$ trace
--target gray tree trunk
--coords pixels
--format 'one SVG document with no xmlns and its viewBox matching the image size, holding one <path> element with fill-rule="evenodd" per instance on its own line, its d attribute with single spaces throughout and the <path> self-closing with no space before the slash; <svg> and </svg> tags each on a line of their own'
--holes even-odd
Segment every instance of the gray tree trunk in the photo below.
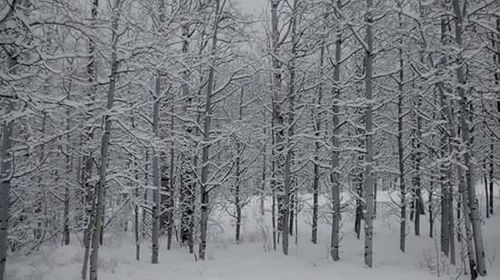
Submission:
<svg viewBox="0 0 500 280">
<path fill-rule="evenodd" d="M 273 206 L 277 201 L 278 218 L 276 223 L 276 215 L 273 215 L 274 219 L 273 246 L 276 247 L 278 236 L 278 232 L 286 232 L 288 236 L 288 229 L 283 228 L 284 223 L 288 228 L 288 221 L 283 221 L 285 216 L 284 209 L 286 208 L 283 204 L 284 168 L 284 159 L 283 155 L 284 145 L 284 114 L 283 109 L 284 99 L 282 89 L 281 63 L 278 58 L 280 50 L 280 42 L 278 10 L 281 0 L 270 0 L 271 4 L 271 32 L 272 64 L 273 71 L 272 78 L 272 87 L 273 91 L 272 95 L 273 109 L 272 125 L 273 129 L 273 156 L 272 160 L 273 170 Z M 286 255 L 288 252 L 288 246 L 282 250 Z M 276 211 L 275 206 L 272 211 Z"/>
<path fill-rule="evenodd" d="M 7 256 L 8 243 L 7 243 L 10 200 L 9 201 L 11 184 L 10 181 L 12 177 L 14 159 L 11 150 L 11 141 L 13 126 L 13 121 L 11 120 L 3 124 L 2 140 L 0 150 L 0 280 L 5 280 L 5 268 Z M 9 101 L 7 114 L 11 113 L 14 109 L 14 105 L 12 101 Z M 13 59 L 9 57 L 9 68 L 11 69 L 15 63 Z"/>
<path fill-rule="evenodd" d="M 398 154 L 399 177 L 400 191 L 400 235 L 399 246 L 401 251 L 405 253 L 406 235 L 406 221 L 407 217 L 406 212 L 406 195 L 405 174 L 404 161 L 405 157 L 404 153 L 403 132 L 403 127 L 404 117 L 403 113 L 404 91 L 404 73 L 403 66 L 404 68 L 403 53 L 403 36 L 401 36 L 399 41 L 400 45 L 398 52 L 399 56 L 399 68 L 400 66 L 398 85 L 398 134 L 397 138 Z M 400 10 L 398 14 L 399 27 L 402 31 L 403 26 L 402 17 L 403 9 L 401 4 L 398 5 Z"/>
<path fill-rule="evenodd" d="M 181 156 L 180 180 L 179 201 L 179 208 L 181 213 L 180 230 L 181 244 L 183 245 L 187 242 L 190 253 L 194 253 L 194 247 L 193 240 L 195 191 L 195 184 L 193 178 L 193 174 L 189 166 L 193 160 L 192 155 L 188 153 L 182 153 Z M 182 96 L 186 101 L 183 107 L 183 113 L 187 114 L 188 109 L 191 105 L 193 98 L 190 89 L 190 69 L 185 69 L 182 73 L 183 82 L 181 86 Z M 182 55 L 187 56 L 189 52 L 189 38 L 191 35 L 190 24 L 189 20 L 185 20 L 181 26 L 182 38 Z M 189 1 L 181 1 L 181 15 L 187 18 L 189 17 L 190 9 Z M 193 128 L 191 124 L 187 122 L 182 123 L 187 134 L 193 134 Z"/>
<path fill-rule="evenodd" d="M 111 57 L 111 69 L 109 86 L 107 94 L 107 104 L 106 108 L 107 112 L 104 116 L 104 122 L 105 126 L 101 140 L 101 149 L 100 151 L 101 159 L 99 171 L 99 181 L 96 185 L 96 194 L 97 198 L 96 207 L 96 215 L 92 235 L 92 250 L 90 256 L 90 280 L 98 280 L 98 256 L 100 244 L 100 237 L 102 236 L 104 213 L 105 202 L 104 199 L 104 195 L 106 184 L 106 174 L 109 155 L 109 146 L 111 135 L 111 128 L 112 122 L 110 116 L 113 107 L 117 76 L 118 64 L 117 54 L 118 32 L 118 21 L 120 16 L 121 0 L 115 0 L 113 8 L 112 36 Z"/>
<path fill-rule="evenodd" d="M 267 144 L 267 137 L 263 140 L 263 149 L 262 170 L 262 181 L 260 193 L 260 212 L 263 217 L 265 214 L 265 189 L 267 178 L 266 179 L 267 163 L 267 148 L 266 150 Z M 266 131 L 266 130 L 265 126 L 263 129 L 263 133 L 266 137 L 267 136 Z M 265 116 L 265 111 L 264 114 Z"/>
<path fill-rule="evenodd" d="M 170 113 L 171 115 L 170 124 L 171 136 L 172 140 L 170 142 L 171 145 L 170 150 L 170 165 L 169 172 L 168 201 L 167 203 L 169 208 L 167 210 L 168 219 L 167 232 L 167 250 L 171 249 L 172 242 L 172 238 L 174 226 L 174 220 L 175 198 L 175 187 L 174 170 L 175 152 L 174 147 L 175 143 L 174 139 L 175 133 L 174 135 L 175 121 L 175 111 L 174 96 L 172 93 L 171 102 L 171 109 Z"/>
<path fill-rule="evenodd" d="M 63 218 L 63 245 L 70 245 L 70 219 L 69 215 L 70 209 L 70 190 L 67 185 L 71 177 L 72 172 L 73 168 L 73 158 L 69 154 L 71 140 L 71 136 L 69 133 L 66 138 L 67 142 L 67 146 L 66 151 L 67 149 L 66 162 L 67 166 L 66 167 L 66 178 L 64 196 L 64 200 L 63 205 L 64 203 Z M 66 110 L 66 129 L 68 132 L 71 128 L 70 119 L 70 110 L 68 107 Z M 71 88 L 69 88 L 67 97 L 69 101 L 71 96 L 70 97 Z"/>
<path fill-rule="evenodd" d="M 441 191 L 441 221 L 440 250 L 447 256 L 449 256 L 450 250 L 450 239 L 454 237 L 450 233 L 450 219 L 452 208 L 451 197 L 452 193 L 451 176 L 451 166 L 447 166 L 444 162 L 439 167 L 440 171 Z M 453 154 L 454 147 L 455 147 L 451 141 L 455 139 L 456 131 L 456 126 L 451 111 L 451 106 L 444 91 L 445 91 L 443 83 L 439 82 L 437 86 L 439 96 L 441 117 L 447 122 L 447 133 L 443 131 L 440 142 L 441 146 L 440 150 L 442 159 L 446 158 L 449 154 Z M 448 44 L 450 28 L 448 19 L 445 15 L 441 21 L 441 41 L 444 45 Z"/>
<path fill-rule="evenodd" d="M 462 140 L 466 147 L 463 156 L 466 169 L 465 172 L 466 187 L 468 196 L 467 202 L 469 210 L 469 215 L 472 225 L 476 259 L 478 275 L 485 276 L 487 272 L 485 261 L 485 254 L 482 235 L 481 222 L 477 198 L 474 186 L 473 173 L 473 165 L 471 161 L 471 145 L 470 141 L 468 117 L 470 112 L 468 110 L 468 102 L 465 93 L 466 80 L 465 75 L 465 68 L 464 64 L 460 64 L 456 70 L 457 80 L 459 84 L 458 90 L 460 109 L 460 120 L 462 135 Z M 453 9 L 455 16 L 455 41 L 460 50 L 463 48 L 463 26 L 465 9 L 462 9 L 461 0 L 453 0 L 452 3 Z"/>
<path fill-rule="evenodd" d="M 210 64 L 209 73 L 207 84 L 205 107 L 203 119 L 203 139 L 202 158 L 201 183 L 200 187 L 201 205 L 200 233 L 199 256 L 200 260 L 205 260 L 206 256 L 207 229 L 209 214 L 209 190 L 208 186 L 209 164 L 210 139 L 212 107 L 212 98 L 215 76 L 215 67 L 217 48 L 219 23 L 221 19 L 222 8 L 220 0 L 215 0 L 215 17 L 212 38 L 211 54 L 212 60 Z"/>
<path fill-rule="evenodd" d="M 332 117 L 332 171 L 331 175 L 332 208 L 331 245 L 331 256 L 334 261 L 339 261 L 340 226 L 340 220 L 341 216 L 340 209 L 340 179 L 339 181 L 340 174 L 339 165 L 340 141 L 338 133 L 340 122 L 340 111 L 339 104 L 341 91 L 340 84 L 340 72 L 342 48 L 342 36 L 341 29 L 340 27 L 336 30 L 335 51 L 335 64 L 333 76 L 334 81 L 336 84 L 332 91 L 333 96 L 332 109 L 333 116 Z M 341 0 L 337 0 L 336 3 L 337 12 L 340 12 L 342 5 Z"/>
<path fill-rule="evenodd" d="M 494 215 L 494 164 L 494 157 L 495 145 L 496 144 L 492 143 L 490 144 L 489 161 L 489 209 L 490 215 Z"/>
<path fill-rule="evenodd" d="M 138 262 L 140 259 L 140 251 L 141 245 L 140 247 L 141 239 L 140 231 L 141 229 L 141 223 L 140 219 L 139 210 L 140 209 L 138 201 L 140 200 L 140 189 L 139 185 L 136 185 L 134 189 L 134 197 L 136 202 L 134 204 L 134 228 L 135 250 L 135 257 Z M 139 181 L 139 175 L 138 164 L 137 160 L 134 160 L 134 177 L 137 182 Z M 132 115 L 131 122 L 132 129 L 136 129 L 135 119 Z"/>
<path fill-rule="evenodd" d="M 239 140 L 240 139 L 236 139 L 236 151 L 237 155 L 236 160 L 236 168 L 235 172 L 236 180 L 234 187 L 234 199 L 236 219 L 235 239 L 237 244 L 241 243 L 240 242 L 241 223 L 242 217 L 241 187 L 242 178 L 241 165 L 241 156 L 243 151 L 242 146 Z M 239 105 L 238 119 L 241 124 L 243 117 L 243 106 L 244 88 L 241 86 Z"/>
<path fill-rule="evenodd" d="M 366 150 L 365 161 L 366 165 L 365 170 L 365 184 L 366 188 L 365 193 L 366 204 L 365 227 L 365 242 L 364 255 L 365 263 L 368 267 L 372 267 L 373 263 L 373 227 L 374 205 L 374 195 L 373 152 L 373 125 L 372 117 L 373 87 L 372 83 L 373 49 L 373 35 L 372 26 L 373 22 L 372 13 L 373 4 L 372 0 L 366 0 L 366 12 L 365 16 L 366 28 L 366 43 L 367 45 L 365 61 L 365 93 L 366 103 L 365 122 L 366 144 Z"/>
<path fill-rule="evenodd" d="M 285 148 L 283 191 L 284 189 L 282 204 L 283 202 L 282 236 L 282 249 L 284 254 L 288 256 L 289 248 L 289 236 L 293 228 L 293 210 L 291 210 L 292 188 L 292 170 L 293 146 L 292 142 L 294 121 L 295 78 L 296 72 L 295 66 L 296 62 L 297 34 L 297 5 L 299 0 L 294 0 L 293 2 L 291 20 L 291 58 L 289 62 L 289 72 L 288 93 L 286 98 L 288 102 L 288 108 L 286 116 L 287 120 L 286 128 L 284 127 L 285 135 Z"/>
<path fill-rule="evenodd" d="M 93 151 L 88 149 L 88 153 L 84 158 L 84 162 L 85 162 L 82 174 L 82 179 L 83 187 L 86 191 L 86 202 L 85 209 L 86 215 L 86 227 L 84 231 L 83 243 L 84 249 L 84 257 L 82 267 L 81 279 L 86 280 L 87 276 L 89 261 L 91 240 L 92 238 L 92 230 L 95 218 L 95 213 L 96 209 L 95 202 L 96 195 L 95 193 L 96 183 L 91 181 L 94 165 Z M 97 91 L 96 80 L 97 82 L 96 55 L 96 48 L 94 40 L 90 37 L 88 48 L 89 57 L 87 67 L 87 77 L 89 89 L 88 96 L 93 105 Z M 98 0 L 91 0 L 91 25 L 96 25 L 99 4 Z M 94 137 L 93 129 L 89 127 L 84 136 L 85 141 L 92 141 Z"/>
<path fill-rule="evenodd" d="M 494 164 L 495 144 L 493 141 L 490 145 L 490 149 L 489 176 L 489 207 L 490 215 L 494 215 Z M 496 40 L 493 40 L 494 44 L 496 47 L 496 52 L 494 61 L 495 65 L 495 85 L 500 88 L 500 16 L 497 16 L 496 21 Z M 497 92 L 497 112 L 500 113 L 500 89 Z M 500 123 L 500 118 L 498 120 Z M 493 134 L 492 137 L 493 140 Z"/>
<path fill-rule="evenodd" d="M 321 105 L 324 87 L 322 80 L 324 79 L 324 62 L 325 44 L 326 38 L 323 38 L 321 43 L 319 63 L 319 73 L 320 83 L 318 89 L 318 96 L 316 102 L 316 107 L 313 112 L 313 119 L 315 119 L 313 126 L 315 141 L 314 161 L 313 166 L 313 181 L 312 188 L 313 192 L 312 219 L 312 236 L 311 240 L 313 244 L 317 244 L 318 220 L 318 205 L 319 191 L 320 185 L 319 187 L 320 172 L 319 157 L 321 146 L 321 133 L 322 109 Z"/>
<path fill-rule="evenodd" d="M 159 153 L 157 143 L 153 144 L 152 169 L 152 176 L 154 188 L 153 191 L 152 223 L 152 264 L 158 264 L 159 247 L 160 213 L 160 190 L 161 186 L 160 184 L 159 157 Z M 161 96 L 161 74 L 158 70 L 156 74 L 155 87 L 155 100 L 153 106 L 153 130 L 154 138 L 155 142 L 159 139 L 159 111 Z"/>
<path fill-rule="evenodd" d="M 154 139 L 152 161 L 152 178 L 154 187 L 152 197 L 153 201 L 152 212 L 152 255 L 151 260 L 152 264 L 157 264 L 159 260 L 159 247 L 160 225 L 160 206 L 160 192 L 161 188 L 160 169 L 160 165 L 159 161 L 160 153 L 157 141 L 159 140 L 159 113 L 161 100 L 162 74 L 160 70 L 157 70 L 155 80 L 155 91 L 154 96 L 155 100 L 153 106 L 153 129 Z M 160 11 L 159 21 L 160 25 L 165 21 L 165 0 L 159 0 L 159 13 Z"/>
<path fill-rule="evenodd" d="M 0 280 L 5 280 L 5 270 L 7 258 L 8 244 L 8 229 L 9 225 L 8 223 L 9 217 L 11 180 L 14 172 L 14 155 L 11 150 L 12 144 L 13 120 L 3 122 L 0 152 Z M 15 72 L 14 68 L 17 63 L 17 58 L 9 54 L 8 56 L 7 72 Z M 11 100 L 7 100 L 7 110 L 4 111 L 7 114 L 13 113 L 15 106 L 14 102 Z M 15 6 L 10 7 L 12 13 L 14 12 Z M 9 19 L 7 15 L 4 19 L 5 20 Z"/>
<path fill-rule="evenodd" d="M 488 177 L 488 167 L 486 162 L 487 158 L 484 159 L 483 170 L 483 179 L 485 194 L 485 210 L 486 218 L 490 218 L 489 204 L 489 200 Z"/>
</svg>

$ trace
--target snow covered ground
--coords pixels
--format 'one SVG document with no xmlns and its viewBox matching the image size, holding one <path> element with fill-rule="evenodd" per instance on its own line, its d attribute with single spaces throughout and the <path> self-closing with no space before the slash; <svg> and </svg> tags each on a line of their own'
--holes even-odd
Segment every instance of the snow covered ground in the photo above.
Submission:
<svg viewBox="0 0 500 280">
<path fill-rule="evenodd" d="M 379 191 L 378 198 L 378 212 L 375 224 L 374 255 L 374 268 L 366 268 L 363 263 L 363 239 L 357 240 L 353 231 L 353 216 L 348 213 L 344 214 L 342 224 L 341 258 L 340 262 L 333 262 L 328 254 L 330 225 L 322 223 L 319 228 L 319 242 L 314 246 L 310 241 L 310 211 L 302 211 L 299 217 L 299 228 L 298 245 L 294 244 L 295 235 L 291 239 L 292 244 L 289 256 L 284 256 L 279 249 L 275 252 L 271 248 L 271 229 L 268 214 L 264 220 L 258 212 L 258 201 L 254 201 L 246 207 L 242 236 L 243 240 L 241 244 L 233 243 L 234 229 L 229 217 L 220 213 L 213 213 L 212 218 L 210 240 L 208 244 L 208 261 L 200 262 L 184 248 L 177 247 L 170 251 L 166 251 L 163 241 L 160 253 L 160 264 L 154 265 L 150 264 L 150 245 L 145 239 L 142 244 L 141 261 L 134 261 L 134 243 L 130 232 L 106 236 L 105 244 L 100 253 L 100 280 L 154 280 L 158 279 L 181 280 L 275 280 L 279 279 L 296 280 L 310 279 L 315 280 L 338 280 L 375 279 L 394 280 L 470 279 L 469 275 L 461 275 L 458 268 L 449 265 L 448 260 L 438 255 L 438 241 L 428 237 L 428 223 L 426 217 L 422 219 L 422 235 L 418 237 L 414 236 L 412 227 L 408 227 L 407 251 L 404 255 L 398 250 L 399 228 L 397 212 L 390 204 L 389 194 Z M 67 247 L 45 248 L 29 256 L 12 255 L 8 261 L 6 280 L 59 280 L 80 279 L 80 274 L 83 252 L 78 239 L 73 235 L 72 245 Z M 488 275 L 485 279 L 500 279 L 500 201 L 498 191 L 495 195 L 496 214 L 485 222 L 484 229 Z M 456 262 L 461 262 L 459 253 Z M 459 242 L 456 251 L 460 252 Z"/>
</svg>

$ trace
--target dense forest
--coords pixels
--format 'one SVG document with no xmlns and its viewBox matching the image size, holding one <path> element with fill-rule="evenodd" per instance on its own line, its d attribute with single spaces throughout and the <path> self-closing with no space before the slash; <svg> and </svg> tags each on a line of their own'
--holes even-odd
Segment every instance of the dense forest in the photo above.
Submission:
<svg viewBox="0 0 500 280">
<path fill-rule="evenodd" d="M 101 253 L 106 250 L 106 239 L 123 232 L 136 253 L 128 257 L 168 266 L 161 258 L 176 250 L 190 253 L 197 262 L 207 260 L 214 241 L 211 232 L 218 227 L 216 218 L 222 215 L 231 221 L 230 233 L 236 246 L 249 241 L 244 232 L 248 208 L 257 209 L 270 228 L 263 235 L 266 251 L 289 255 L 297 245 L 299 233 L 307 232 L 302 248 L 320 243 L 320 234 L 328 235 L 328 254 L 331 261 L 342 263 L 344 252 L 351 250 L 343 245 L 345 235 L 354 235 L 362 254 L 358 268 L 372 267 L 377 258 L 375 221 L 391 214 L 391 225 L 397 233 L 389 246 L 408 251 L 410 235 L 433 240 L 441 258 L 471 279 L 487 275 L 488 261 L 483 229 L 495 216 L 500 198 L 500 0 L 268 0 L 259 16 L 240 8 L 248 0 L 0 0 L 0 280 L 6 279 L 10 256 L 27 258 L 49 247 L 77 246 L 81 250 L 80 279 L 98 280 Z"/>
</svg>

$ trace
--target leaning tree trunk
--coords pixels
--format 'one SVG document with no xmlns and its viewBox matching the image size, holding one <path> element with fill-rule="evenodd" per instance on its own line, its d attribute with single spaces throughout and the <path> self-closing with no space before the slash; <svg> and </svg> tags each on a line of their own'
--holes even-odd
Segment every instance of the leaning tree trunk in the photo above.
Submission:
<svg viewBox="0 0 500 280">
<path fill-rule="evenodd" d="M 467 202 L 469 210 L 469 215 L 472 226 L 475 252 L 477 265 L 477 271 L 480 276 L 485 276 L 487 272 L 485 261 L 485 254 L 482 235 L 481 222 L 478 204 L 474 184 L 472 171 L 473 165 L 471 161 L 471 145 L 470 141 L 468 117 L 469 113 L 468 108 L 468 101 L 465 92 L 466 81 L 464 64 L 462 63 L 456 69 L 457 80 L 459 85 L 458 89 L 460 110 L 460 122 L 462 134 L 462 140 L 466 147 L 463 156 L 466 169 L 465 172 L 465 179 L 468 198 Z M 463 49 L 463 34 L 464 12 L 460 0 L 453 0 L 452 3 L 453 9 L 455 16 L 455 41 L 459 48 L 459 49 Z"/>
<path fill-rule="evenodd" d="M 96 213 L 92 235 L 92 250 L 90 256 L 90 280 L 98 280 L 98 257 L 100 242 L 101 231 L 105 228 L 103 227 L 104 209 L 104 194 L 106 183 L 106 176 L 109 154 L 109 146 L 111 134 L 111 126 L 112 122 L 109 114 L 110 114 L 113 108 L 118 66 L 117 52 L 118 30 L 118 22 L 120 14 L 121 0 L 116 0 L 113 9 L 112 35 L 111 62 L 111 70 L 109 86 L 107 94 L 107 104 L 106 108 L 107 112 L 104 116 L 104 121 L 105 125 L 101 141 L 101 152 L 100 150 L 101 159 L 99 171 L 99 181 L 96 185 L 96 189 L 95 193 L 97 197 L 96 208 Z"/>
</svg>

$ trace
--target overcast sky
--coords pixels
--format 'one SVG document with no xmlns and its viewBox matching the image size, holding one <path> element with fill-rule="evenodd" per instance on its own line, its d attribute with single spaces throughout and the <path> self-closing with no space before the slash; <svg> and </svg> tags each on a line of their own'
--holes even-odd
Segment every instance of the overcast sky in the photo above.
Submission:
<svg viewBox="0 0 500 280">
<path fill-rule="evenodd" d="M 260 15 L 262 12 L 266 7 L 269 1 L 270 0 L 235 0 L 235 2 L 239 4 L 237 5 L 242 9 L 244 13 L 251 13 L 255 15 Z"/>
</svg>

